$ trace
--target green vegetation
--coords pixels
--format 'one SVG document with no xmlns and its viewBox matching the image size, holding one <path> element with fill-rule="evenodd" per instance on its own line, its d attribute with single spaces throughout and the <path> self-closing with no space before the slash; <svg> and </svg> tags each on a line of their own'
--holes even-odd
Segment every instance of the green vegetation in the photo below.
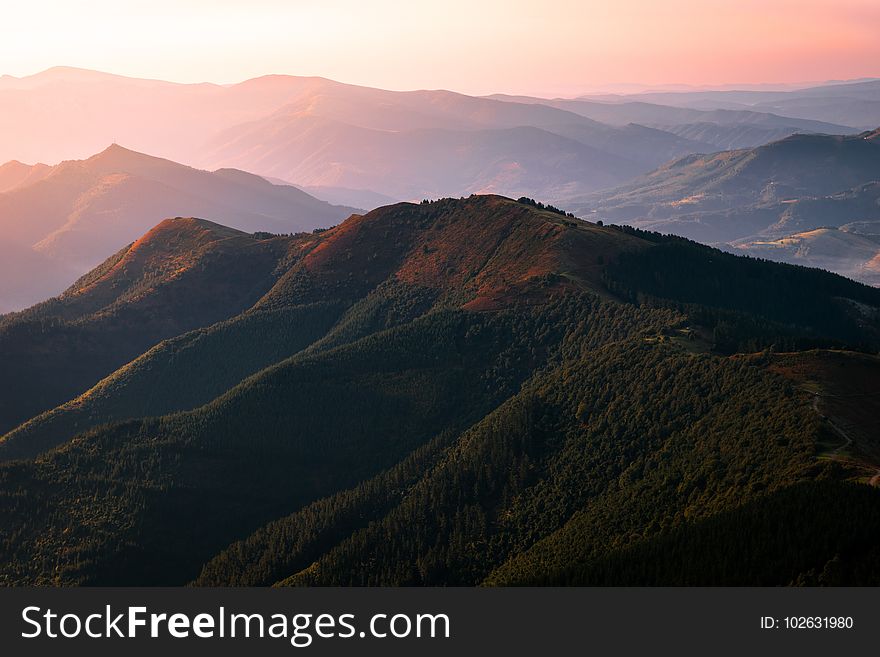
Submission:
<svg viewBox="0 0 880 657">
<path fill-rule="evenodd" d="M 517 202 L 535 207 L 542 210 L 546 210 L 554 213 L 573 218 L 576 216 L 552 205 L 542 203 L 528 197 L 520 197 Z"/>
<path fill-rule="evenodd" d="M 211 401 L 251 375 L 306 348 L 325 333 L 343 311 L 343 304 L 324 302 L 266 311 L 248 312 L 229 320 L 164 341 L 130 363 L 120 368 L 82 395 L 32 419 L 11 432 L 0 443 L 0 459 L 31 458 L 48 449 L 64 442 L 74 435 L 96 426 L 125 419 L 161 415 L 195 408 Z"/>
<path fill-rule="evenodd" d="M 787 350 L 847 344 L 874 351 L 880 337 L 870 323 L 866 326 L 864 309 L 880 307 L 880 290 L 823 271 L 734 256 L 678 237 L 661 235 L 626 227 L 615 227 L 624 232 L 655 242 L 654 248 L 621 255 L 605 274 L 605 281 L 610 291 L 634 302 L 654 303 L 658 299 L 675 302 L 673 306 L 689 314 L 695 322 L 713 330 L 717 349 L 727 354 L 742 350 L 755 351 L 770 345 Z"/>
<path fill-rule="evenodd" d="M 534 585 L 619 586 L 655 585 L 670 586 L 777 586 L 781 585 L 862 586 L 880 584 L 880 556 L 876 540 L 880 532 L 880 492 L 865 486 L 831 481 L 799 483 L 736 508 L 696 522 L 690 522 L 624 549 L 616 550 L 593 562 L 567 565 L 557 570 L 535 573 L 518 583 Z"/>
<path fill-rule="evenodd" d="M 440 464 L 428 473 L 390 514 L 352 535 L 285 584 L 475 584 L 484 580 L 503 581 L 511 572 L 539 574 L 561 562 L 597 555 L 640 536 L 692 517 L 710 514 L 811 473 L 815 464 L 810 436 L 817 422 L 806 404 L 791 400 L 792 391 L 754 368 L 736 366 L 718 357 L 697 358 L 627 340 L 595 350 L 569 344 L 573 357 L 526 385 L 521 393 L 463 435 Z M 513 557 L 513 561 L 496 576 L 493 571 Z M 356 566 L 368 560 L 369 570 Z"/>
<path fill-rule="evenodd" d="M 694 562 L 693 583 L 856 583 L 876 581 L 874 490 L 840 482 L 862 474 L 846 461 L 816 458 L 830 427 L 773 355 L 772 345 L 837 344 L 877 352 L 880 292 L 824 273 L 729 256 L 685 241 L 569 220 L 554 212 L 494 196 L 385 207 L 317 235 L 243 240 L 229 248 L 270 252 L 269 266 L 253 283 L 248 309 L 207 326 L 177 332 L 72 399 L 19 427 L 0 442 L 0 455 L 29 457 L 0 465 L 0 584 L 173 585 L 499 585 L 549 582 L 676 583 L 681 562 Z M 142 278 L 160 281 L 114 306 L 177 327 L 203 285 L 217 285 L 217 271 L 195 265 L 172 277 L 168 256 L 146 263 Z M 91 312 L 83 324 L 101 335 L 131 330 L 119 314 Z M 753 546 L 774 565 L 791 549 L 793 563 L 756 571 L 755 558 L 735 554 Z M 2 330 L 25 337 L 32 317 L 9 322 Z M 164 317 L 150 301 L 160 291 L 168 301 Z M 847 518 L 833 518 L 834 500 L 849 507 Z M 770 535 L 780 517 L 792 517 L 786 531 Z M 763 356 L 727 355 L 765 345 Z M 41 321 L 67 326 L 67 321 L 47 313 Z M 235 266 L 256 268 L 239 252 Z M 93 281 L 120 270 L 110 263 Z M 859 380 L 874 385 L 867 365 Z"/>
<path fill-rule="evenodd" d="M 5 316 L 0 324 L 0 362 L 4 363 L 0 383 L 0 432 L 5 432 L 33 416 L 77 396 L 160 341 L 235 316 L 251 307 L 276 282 L 278 262 L 285 257 L 286 246 L 282 240 L 261 242 L 248 235 L 205 221 L 184 219 L 166 221 L 134 245 L 128 247 L 79 281 L 61 296 L 23 312 Z"/>
</svg>

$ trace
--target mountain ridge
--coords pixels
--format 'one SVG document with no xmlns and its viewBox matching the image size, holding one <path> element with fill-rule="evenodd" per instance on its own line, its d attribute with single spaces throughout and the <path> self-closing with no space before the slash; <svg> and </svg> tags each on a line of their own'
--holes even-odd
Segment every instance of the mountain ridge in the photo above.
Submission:
<svg viewBox="0 0 880 657">
<path fill-rule="evenodd" d="M 650 111 L 676 115 L 661 125 L 663 116 L 622 116 L 626 108 L 582 101 L 476 97 L 445 90 L 388 91 L 313 77 L 267 76 L 232 85 L 174 84 L 61 69 L 0 87 L 0 106 L 20 129 L 0 137 L 0 157 L 55 162 L 93 153 L 112 140 L 206 169 L 233 167 L 269 177 L 281 177 L 297 185 L 347 187 L 408 200 L 476 192 L 535 196 L 558 203 L 561 199 L 620 184 L 682 154 L 709 151 L 732 144 L 752 146 L 796 130 L 840 132 L 842 127 L 803 119 L 791 119 L 753 110 L 725 114 L 726 110 L 704 111 L 654 105 Z M 617 112 L 611 126 L 587 117 L 586 106 Z M 376 149 L 395 155 L 379 163 L 391 168 L 393 175 L 376 176 Z M 543 131 L 518 141 L 504 130 L 530 128 Z M 468 149 L 467 131 L 480 131 L 481 149 Z M 518 163 L 532 158 L 530 175 L 511 175 Z M 83 76 L 100 82 L 62 83 L 66 73 L 75 81 Z M 462 152 L 457 158 L 445 139 L 454 138 Z M 455 174 L 478 161 L 464 182 Z M 691 124 L 708 121 L 717 128 L 697 130 Z M 579 162 L 581 170 L 571 177 L 564 174 Z M 614 170 L 602 171 L 602 163 L 615 162 Z M 425 165 L 433 159 L 446 162 L 443 167 Z M 172 121 L 165 118 L 167 106 L 174 108 Z M 74 126 L 78 129 L 62 131 L 60 125 Z M 282 132 L 284 148 L 275 143 Z"/>
<path fill-rule="evenodd" d="M 36 413 L 48 409 L 79 393 L 160 340 L 200 326 L 209 325 L 245 310 L 278 280 L 275 268 L 287 253 L 278 240 L 263 240 L 202 220 L 177 219 L 164 222 L 133 245 L 124 248 L 61 295 L 24 311 L 0 317 L 0 350 L 8 376 L 1 381 L 3 393 L 0 403 L 0 426 L 6 431 Z"/>
<path fill-rule="evenodd" d="M 626 186 L 573 201 L 569 204 L 582 216 L 626 221 L 649 229 L 675 233 L 707 243 L 722 243 L 758 237 L 783 237 L 787 233 L 874 219 L 877 215 L 873 200 L 875 184 L 880 178 L 880 144 L 876 130 L 848 136 L 793 135 L 760 147 L 702 155 L 690 155 L 671 162 Z"/>
<path fill-rule="evenodd" d="M 81 291 L 2 322 L 0 349 L 28 342 L 68 377 L 78 370 L 63 357 L 68 330 L 87 331 L 106 357 L 118 328 L 132 347 L 132 327 L 169 327 L 169 338 L 154 331 L 130 357 L 117 351 L 120 364 L 103 362 L 104 372 L 47 405 L 0 441 L 0 503 L 6 533 L 0 533 L 0 579 L 9 584 L 471 584 L 495 581 L 494 572 L 529 581 L 549 571 L 531 567 L 537 549 L 549 563 L 594 563 L 690 520 L 727 522 L 725 513 L 767 495 L 796 496 L 798 482 L 859 477 L 867 466 L 836 460 L 811 397 L 770 367 L 776 351 L 822 347 L 876 350 L 880 344 L 880 291 L 821 271 L 740 258 L 689 241 L 628 228 L 585 223 L 529 199 L 475 196 L 380 208 L 324 231 L 286 236 L 244 235 L 202 220 L 170 219 L 149 233 L 126 262 L 123 251 L 77 285 Z M 35 374 L 33 357 L 21 371 L 2 380 L 27 391 Z M 75 353 L 96 365 L 80 332 Z M 217 292 L 195 317 L 193 299 Z M 820 548 L 801 569 L 833 556 Z M 849 547 L 860 539 L 847 533 L 840 538 Z M 54 382 L 58 369 L 38 373 Z M 869 456 L 870 438 L 858 439 Z"/>
<path fill-rule="evenodd" d="M 21 298 L 33 303 L 61 291 L 73 280 L 99 263 L 107 256 L 139 237 L 163 217 L 180 215 L 209 216 L 245 230 L 288 233 L 330 226 L 347 217 L 357 209 L 327 204 L 294 187 L 274 185 L 251 173 L 226 171 L 208 172 L 130 150 L 115 144 L 85 160 L 67 161 L 41 172 L 38 179 L 0 194 L 0 228 L 4 233 L 4 241 L 18 246 L 24 257 L 50 260 L 58 264 L 35 279 L 0 262 L 0 271 Z"/>
</svg>

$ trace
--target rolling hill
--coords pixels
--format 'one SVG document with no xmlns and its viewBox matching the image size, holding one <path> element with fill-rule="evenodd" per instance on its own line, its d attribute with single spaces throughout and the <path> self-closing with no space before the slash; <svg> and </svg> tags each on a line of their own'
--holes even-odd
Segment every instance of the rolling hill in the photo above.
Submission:
<svg viewBox="0 0 880 657">
<path fill-rule="evenodd" d="M 87 160 L 64 162 L 47 170 L 33 170 L 14 187 L 0 195 L 0 228 L 6 250 L 18 245 L 22 251 L 16 257 L 24 261 L 51 261 L 44 271 L 35 274 L 34 267 L 17 268 L 8 262 L 1 266 L 5 284 L 17 296 L 0 298 L 7 310 L 22 308 L 60 292 L 72 281 L 145 232 L 159 220 L 169 216 L 212 216 L 228 225 L 248 231 L 295 232 L 333 225 L 350 215 L 355 209 L 325 203 L 293 187 L 273 185 L 257 176 L 234 170 L 202 171 L 129 150 L 115 144 Z"/>
<path fill-rule="evenodd" d="M 571 201 L 568 205 L 583 216 L 621 221 L 663 232 L 670 232 L 708 243 L 718 244 L 776 239 L 822 227 L 837 227 L 856 222 L 872 221 L 880 218 L 877 202 L 880 177 L 880 138 L 877 130 L 849 136 L 797 135 L 753 149 L 690 156 L 672 162 L 624 187 Z"/>
<path fill-rule="evenodd" d="M 736 150 L 755 147 L 783 139 L 802 131 L 790 126 L 765 126 L 747 123 L 743 124 L 726 125 L 708 122 L 696 122 L 678 125 L 666 126 L 664 130 L 684 138 L 712 145 L 709 151 L 726 150 Z"/>
<path fill-rule="evenodd" d="M 880 291 L 818 270 L 740 258 L 683 239 L 578 221 L 526 199 L 474 196 L 380 208 L 323 232 L 286 237 L 251 236 L 198 220 L 170 220 L 88 276 L 65 297 L 4 321 L 0 338 L 17 335 L 48 355 L 63 346 L 54 327 L 87 326 L 93 337 L 123 335 L 151 321 L 170 330 L 94 386 L 87 383 L 54 408 L 32 417 L 0 440 L 0 581 L 7 584 L 143 584 L 258 585 L 531 583 L 576 566 L 605 574 L 605 564 L 684 531 L 689 558 L 708 564 L 725 549 L 700 537 L 733 533 L 749 507 L 767 501 L 768 519 L 755 518 L 751 539 L 784 553 L 800 541 L 833 535 L 760 583 L 794 584 L 834 559 L 845 566 L 840 583 L 873 583 L 865 539 L 880 492 L 846 480 L 861 478 L 865 465 L 820 458 L 832 428 L 771 354 L 843 347 L 874 353 L 880 346 Z M 813 522 L 807 510 L 817 496 L 830 506 L 845 503 L 858 522 Z M 748 563 L 736 561 L 721 582 L 756 583 Z M 797 531 L 772 534 L 776 517 L 797 518 Z M 713 571 L 699 569 L 694 583 L 715 581 Z M 194 312 L 199 298 L 218 318 Z"/>
<path fill-rule="evenodd" d="M 880 285 L 880 237 L 865 235 L 835 228 L 819 228 L 777 239 L 757 240 L 747 240 L 733 244 L 735 249 L 748 254 L 780 262 L 785 262 L 837 272 L 850 278 L 874 285 Z"/>
</svg>

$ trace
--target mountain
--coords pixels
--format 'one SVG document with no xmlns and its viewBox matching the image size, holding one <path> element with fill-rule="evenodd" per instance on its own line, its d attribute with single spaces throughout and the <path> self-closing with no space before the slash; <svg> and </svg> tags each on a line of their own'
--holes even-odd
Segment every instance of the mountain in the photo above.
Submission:
<svg viewBox="0 0 880 657">
<path fill-rule="evenodd" d="M 32 165 L 27 165 L 17 161 L 11 161 L 0 166 L 0 193 L 6 192 L 18 187 L 23 186 L 42 179 L 48 174 L 52 168 L 42 164 Z"/>
<path fill-rule="evenodd" d="M 309 186 L 332 186 L 374 190 L 393 197 L 414 199 L 483 191 L 537 195 L 556 198 L 567 189 L 595 189 L 636 175 L 673 156 L 702 148 L 676 136 L 656 131 L 646 138 L 647 129 L 617 129 L 544 105 L 501 102 L 442 91 L 394 92 L 329 84 L 261 120 L 235 126 L 211 139 L 205 158 L 208 166 L 234 166 Z"/>
<path fill-rule="evenodd" d="M 198 219 L 176 219 L 165 221 L 76 282 L 61 295 L 24 311 L 0 317 L 0 358 L 4 365 L 4 376 L 0 384 L 0 431 L 7 431 L 19 423 L 78 394 L 163 339 L 234 316 L 254 304 L 278 279 L 277 265 L 286 257 L 286 241 L 276 238 L 263 239 Z"/>
<path fill-rule="evenodd" d="M 343 187 L 378 190 L 392 197 L 410 199 L 443 197 L 448 195 L 492 192 L 531 196 L 542 195 L 555 199 L 609 186 L 637 175 L 642 168 L 631 161 L 537 127 L 521 127 L 474 130 L 428 129 L 396 132 L 346 125 L 311 117 L 295 119 L 287 114 L 223 135 L 209 159 L 213 166 L 239 165 L 269 176 L 293 180 L 310 187 Z"/>
<path fill-rule="evenodd" d="M 616 154 L 636 164 L 633 170 L 648 171 L 660 165 L 683 155 L 714 150 L 712 144 L 682 136 L 675 136 L 670 131 L 657 129 L 632 123 L 627 125 L 599 130 L 572 125 L 554 127 L 552 131 L 556 134 L 573 139 L 607 152 Z"/>
<path fill-rule="evenodd" d="M 60 67 L 24 79 L 6 78 L 0 86 L 0 113 L 14 129 L 0 134 L 0 158 L 55 162 L 92 154 L 111 141 L 204 169 L 235 168 L 309 188 L 365 190 L 375 196 L 412 200 L 485 191 L 541 197 L 554 202 L 625 182 L 673 158 L 735 146 L 754 146 L 797 131 L 850 132 L 848 127 L 754 111 L 705 111 L 643 103 L 606 103 L 577 100 L 547 100 L 524 97 L 475 97 L 444 90 L 393 91 L 350 85 L 322 78 L 270 75 L 227 86 L 204 84 L 186 85 L 135 79 Z M 328 200 L 361 206 L 363 195 L 327 193 Z"/>
<path fill-rule="evenodd" d="M 401 200 L 368 190 L 326 186 L 297 186 L 304 191 L 320 199 L 333 204 L 372 209 L 396 203 Z M 270 178 L 270 182 L 277 184 L 288 184 L 279 182 Z"/>
<path fill-rule="evenodd" d="M 842 379 L 848 396 L 876 388 L 876 351 L 880 344 L 880 291 L 822 271 L 737 257 L 683 239 L 579 221 L 530 200 L 474 196 L 379 208 L 321 232 L 263 239 L 197 220 L 171 220 L 87 277 L 69 295 L 5 321 L 0 337 L 17 335 L 45 358 L 47 376 L 71 369 L 53 355 L 65 347 L 59 331 L 87 325 L 97 355 L 137 327 L 164 326 L 171 332 L 93 386 L 85 381 L 68 399 L 24 422 L 0 440 L 0 578 L 7 584 L 151 584 L 258 585 L 527 583 L 560 576 L 564 567 L 599 568 L 630 550 L 649 550 L 677 531 L 686 532 L 691 558 L 710 565 L 714 554 L 731 564 L 721 582 L 756 583 L 747 551 L 732 554 L 719 542 L 697 541 L 713 526 L 718 537 L 734 534 L 743 514 L 766 500 L 769 519 L 755 518 L 749 540 L 791 558 L 762 583 L 791 584 L 837 562 L 837 583 L 873 583 L 871 530 L 879 491 L 847 480 L 873 477 L 876 416 L 837 402 Z M 852 515 L 836 523 L 810 513 L 817 498 Z M 844 458 L 833 427 L 862 426 Z M 778 532 L 777 518 L 794 518 L 796 532 Z M 668 552 L 656 568 L 674 567 L 676 554 Z M 24 368 L 3 380 L 32 375 Z"/>
<path fill-rule="evenodd" d="M 880 124 L 880 79 L 835 82 L 787 90 L 731 90 L 644 93 L 621 96 L 601 96 L 582 99 L 608 103 L 637 102 L 708 111 L 723 109 L 763 113 L 773 113 L 790 118 L 835 123 L 858 129 L 867 129 Z"/>
<path fill-rule="evenodd" d="M 31 184 L 21 184 L 0 195 L 0 227 L 7 250 L 15 243 L 21 247 L 20 259 L 48 260 L 52 263 L 42 274 L 34 275 L 33 268 L 15 269 L 5 266 L 6 284 L 17 291 L 18 303 L 5 296 L 1 300 L 6 307 L 20 308 L 57 293 L 106 257 L 136 239 L 163 217 L 185 215 L 214 217 L 233 227 L 249 231 L 294 232 L 333 225 L 354 212 L 353 208 L 329 205 L 293 187 L 273 185 L 257 176 L 234 170 L 202 171 L 113 145 L 87 160 L 65 162 L 40 173 Z"/>
<path fill-rule="evenodd" d="M 861 128 L 866 128 L 880 124 L 880 95 L 873 99 L 865 99 L 843 95 L 837 97 L 799 97 L 770 102 L 760 103 L 755 109 L 783 114 L 787 116 L 839 123 Z"/>
<path fill-rule="evenodd" d="M 574 125 L 604 133 L 610 128 L 571 113 L 544 106 L 501 102 L 442 91 L 394 92 L 339 83 L 318 77 L 266 76 L 234 85 L 183 85 L 118 77 L 95 72 L 59 68 L 19 80 L 8 77 L 0 87 L 0 112 L 15 129 L 0 136 L 0 157 L 52 161 L 80 157 L 111 141 L 204 168 L 232 167 L 298 184 L 366 189 L 377 154 L 365 148 L 387 136 L 397 145 L 393 155 L 382 159 L 382 164 L 405 174 L 419 162 L 432 158 L 431 147 L 440 148 L 448 159 L 455 153 L 443 144 L 448 135 L 467 147 L 467 130 L 482 131 L 483 147 L 502 161 L 483 160 L 483 180 L 497 179 L 526 156 L 537 139 L 541 150 L 557 159 L 577 160 L 587 148 L 547 133 L 548 127 Z M 645 170 L 628 161 L 626 172 L 615 171 L 616 152 L 590 153 L 590 167 L 599 171 L 602 157 L 607 159 L 614 184 Z M 432 172 L 415 169 L 415 181 L 404 176 L 402 183 L 408 199 L 438 194 L 421 183 Z M 519 145 L 510 129 L 537 130 Z M 401 197 L 392 186 L 371 190 L 392 197 Z M 466 153 L 454 160 L 455 168 L 467 164 Z M 585 182 L 584 190 L 595 189 L 596 183 Z M 669 141 L 687 143 L 670 134 Z M 521 191 L 515 185 L 506 190 L 512 193 Z M 345 155 L 339 165 L 331 158 Z M 464 187 L 443 192 L 463 193 Z M 476 180 L 467 189 L 480 189 Z"/>
<path fill-rule="evenodd" d="M 853 80 L 830 80 L 819 83 L 809 83 L 793 85 L 740 85 L 711 89 L 699 88 L 659 89 L 626 94 L 585 95 L 581 98 L 592 100 L 602 99 L 608 102 L 619 102 L 625 98 L 674 106 L 688 107 L 698 105 L 705 106 L 720 103 L 748 106 L 793 97 L 831 97 L 843 95 L 871 99 L 880 99 L 880 78 L 862 78 Z"/>
<path fill-rule="evenodd" d="M 568 206 L 583 215 L 629 222 L 656 230 L 675 233 L 707 243 L 723 243 L 759 236 L 781 237 L 795 232 L 877 218 L 877 190 L 876 181 L 880 181 L 880 142 L 877 131 L 847 136 L 797 135 L 757 148 L 686 157 L 672 162 L 624 187 L 569 202 Z"/>
<path fill-rule="evenodd" d="M 867 183 L 822 197 L 814 197 L 808 196 L 796 199 L 789 199 L 784 208 L 780 208 L 779 220 L 771 227 L 770 231 L 779 234 L 822 226 L 841 227 L 848 226 L 851 232 L 871 234 L 875 229 L 874 223 L 880 218 L 880 181 Z"/>
<path fill-rule="evenodd" d="M 719 150 L 756 147 L 797 133 L 846 134 L 852 133 L 855 127 L 863 124 L 846 124 L 818 121 L 748 108 L 738 109 L 715 108 L 703 109 L 630 100 L 625 97 L 613 100 L 567 99 L 545 99 L 517 96 L 493 95 L 494 99 L 546 105 L 574 113 L 611 126 L 623 127 L 635 125 L 653 128 L 667 135 L 673 134 L 691 141 L 691 153 L 702 153 Z"/>
<path fill-rule="evenodd" d="M 666 104 L 651 103 L 640 101 L 605 102 L 584 99 L 557 99 L 549 100 L 529 97 L 496 95 L 491 98 L 520 102 L 546 105 L 577 114 L 605 124 L 621 126 L 634 123 L 649 126 L 674 126 L 697 123 L 707 123 L 725 126 L 742 125 L 790 129 L 794 131 L 839 134 L 850 133 L 854 126 L 783 116 L 761 111 L 716 109 L 703 110 Z"/>
<path fill-rule="evenodd" d="M 785 262 L 837 272 L 850 278 L 874 285 L 880 285 L 880 236 L 868 236 L 846 230 L 834 228 L 820 228 L 776 239 L 740 241 L 734 244 L 736 250 L 758 257 L 762 257 L 779 262 Z"/>
<path fill-rule="evenodd" d="M 747 149 L 766 144 L 786 138 L 801 131 L 793 126 L 765 126 L 748 123 L 728 125 L 709 122 L 696 122 L 677 125 L 666 126 L 664 130 L 681 137 L 711 145 L 710 151 Z"/>
<path fill-rule="evenodd" d="M 6 75 L 0 83 L 0 112 L 8 127 L 0 138 L 0 161 L 15 159 L 50 162 L 81 158 L 97 152 L 112 142 L 124 143 L 136 150 L 158 154 L 176 161 L 192 162 L 193 151 L 212 133 L 236 123 L 255 119 L 272 111 L 285 102 L 288 90 L 259 84 L 247 85 L 243 93 L 217 85 L 207 84 L 182 85 L 155 80 L 143 80 L 66 67 L 57 67 L 32 76 L 18 79 Z"/>
</svg>

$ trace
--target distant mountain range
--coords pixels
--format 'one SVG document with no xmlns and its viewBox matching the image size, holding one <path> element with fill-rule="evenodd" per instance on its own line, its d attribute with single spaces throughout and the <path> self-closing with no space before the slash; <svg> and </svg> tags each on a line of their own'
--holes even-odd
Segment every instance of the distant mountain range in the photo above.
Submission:
<svg viewBox="0 0 880 657">
<path fill-rule="evenodd" d="M 785 91 L 771 90 L 743 90 L 701 91 L 641 93 L 621 96 L 617 95 L 592 96 L 581 99 L 609 103 L 645 103 L 709 111 L 720 110 L 749 111 L 761 113 L 773 113 L 787 117 L 846 125 L 858 129 L 870 129 L 880 125 L 880 80 L 876 79 L 830 83 Z"/>
<path fill-rule="evenodd" d="M 880 133 L 876 130 L 848 136 L 796 135 L 757 148 L 690 156 L 673 161 L 623 187 L 568 201 L 566 205 L 582 216 L 610 221 L 621 221 L 658 232 L 669 232 L 706 243 L 736 247 L 737 252 L 813 266 L 822 266 L 866 282 L 876 283 L 875 265 L 865 252 L 880 224 Z M 842 232 L 815 231 L 819 229 L 844 228 Z M 847 244 L 854 250 L 848 257 Z"/>
<path fill-rule="evenodd" d="M 495 95 L 490 98 L 508 101 L 546 105 L 574 113 L 613 126 L 642 125 L 679 135 L 698 143 L 711 146 L 716 150 L 757 146 L 799 132 L 842 134 L 852 132 L 854 127 L 845 125 L 743 109 L 739 110 L 722 109 L 704 110 L 621 99 L 617 102 L 603 102 L 584 99 L 558 99 L 550 100 L 531 97 Z"/>
<path fill-rule="evenodd" d="M 293 232 L 333 225 L 361 207 L 366 210 L 395 202 L 482 193 L 539 198 L 586 217 L 623 221 L 743 252 L 754 242 L 756 252 L 794 262 L 835 263 L 835 270 L 873 282 L 870 266 L 855 257 L 844 265 L 838 252 L 823 259 L 814 240 L 811 259 L 804 260 L 804 249 L 778 248 L 762 244 L 803 232 L 878 219 L 874 184 L 880 179 L 875 132 L 857 133 L 858 116 L 844 113 L 832 122 L 811 111 L 850 103 L 867 112 L 880 100 L 880 81 L 872 80 L 783 91 L 698 91 L 556 99 L 515 96 L 474 97 L 447 91 L 396 92 L 344 84 L 321 78 L 268 76 L 229 86 L 174 84 L 58 67 L 28 78 L 0 77 L 0 112 L 16 129 L 0 133 L 0 152 L 11 159 L 0 167 L 0 222 L 4 265 L 0 263 L 0 312 L 18 309 L 52 295 L 166 216 L 207 216 L 244 231 Z M 76 153 L 100 151 L 111 140 L 215 172 L 209 173 L 114 147 L 86 160 L 29 166 L 21 161 L 53 162 Z M 793 116 L 779 110 L 799 107 Z M 340 206 L 322 204 L 308 194 Z"/>
<path fill-rule="evenodd" d="M 477 196 L 384 207 L 349 219 L 330 230 L 286 236 L 244 233 L 201 219 L 167 219 L 85 276 L 61 296 L 0 321 L 0 580 L 3 584 L 208 585 L 438 585 L 649 582 L 663 584 L 876 584 L 879 491 L 851 481 L 877 475 L 875 388 L 880 364 L 880 291 L 826 272 L 737 257 L 679 238 L 577 220 L 529 200 Z M 841 454 L 835 427 L 847 427 L 846 455 Z"/>
<path fill-rule="evenodd" d="M 53 162 L 85 157 L 113 142 L 203 169 L 235 168 L 307 188 L 329 190 L 326 200 L 359 206 L 371 199 L 411 200 L 489 192 L 537 197 L 554 202 L 623 183 L 674 158 L 689 154 L 755 146 L 799 132 L 849 134 L 862 125 L 786 115 L 762 109 L 699 109 L 632 100 L 552 100 L 524 97 L 474 97 L 443 90 L 398 92 L 349 85 L 321 78 L 268 76 L 233 85 L 181 84 L 127 78 L 78 69 L 56 68 L 28 78 L 0 77 L 0 114 L 11 128 L 0 133 L 0 160 Z"/>
<path fill-rule="evenodd" d="M 7 256 L 0 261 L 0 313 L 22 308 L 59 293 L 78 277 L 144 233 L 161 218 L 183 215 L 212 216 L 240 230 L 289 233 L 334 225 L 357 210 L 352 208 L 327 204 L 294 187 L 274 185 L 257 176 L 230 169 L 206 172 L 135 152 L 114 145 L 86 160 L 64 162 L 51 168 L 44 165 L 26 166 L 14 161 L 0 168 L 0 246 Z"/>
<path fill-rule="evenodd" d="M 0 193 L 6 192 L 18 187 L 22 187 L 45 178 L 53 168 L 43 164 L 29 165 L 13 160 L 4 164 L 0 165 Z"/>
</svg>

